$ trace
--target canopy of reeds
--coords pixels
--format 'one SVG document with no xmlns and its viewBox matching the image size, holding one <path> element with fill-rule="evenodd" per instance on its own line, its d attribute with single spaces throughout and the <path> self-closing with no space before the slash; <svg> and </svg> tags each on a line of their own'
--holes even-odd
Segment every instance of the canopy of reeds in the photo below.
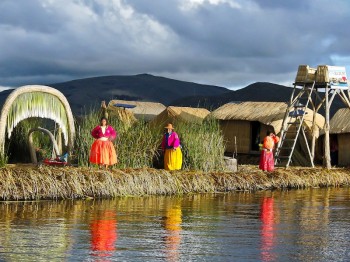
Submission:
<svg viewBox="0 0 350 262">
<path fill-rule="evenodd" d="M 162 112 L 156 117 L 155 117 L 151 123 L 155 126 L 159 127 L 164 125 L 168 123 L 187 122 L 190 123 L 200 123 L 211 113 L 207 109 L 203 108 L 179 107 L 173 106 L 169 106 Z"/>
<path fill-rule="evenodd" d="M 163 105 L 164 104 L 153 102 L 135 101 L 117 100 L 111 100 L 108 104 L 108 109 L 110 110 L 114 108 L 116 104 L 123 104 L 132 105 L 136 107 L 130 109 L 126 108 L 125 110 L 133 113 L 137 119 L 143 120 L 145 121 L 149 121 L 153 119 L 163 111 L 167 108 Z"/>
<path fill-rule="evenodd" d="M 14 90 L 7 98 L 2 108 L 0 124 L 0 148 L 2 152 L 4 151 L 5 137 L 6 130 L 9 139 L 10 138 L 13 130 L 20 121 L 30 118 L 35 117 L 51 119 L 59 125 L 62 131 L 65 143 L 65 144 L 70 146 L 73 144 L 75 132 L 72 112 L 68 102 L 64 95 L 56 89 L 47 86 L 33 85 L 23 86 Z"/>
<path fill-rule="evenodd" d="M 107 114 L 103 114 L 105 117 L 106 115 L 108 119 L 112 120 L 116 119 L 122 123 L 124 125 L 122 126 L 128 127 L 130 126 L 137 121 L 137 120 L 134 115 L 133 112 L 130 111 L 122 108 L 112 107 L 108 107 L 106 110 L 106 112 L 103 108 L 104 113 L 107 112 Z"/>
<path fill-rule="evenodd" d="M 68 141 L 68 121 L 65 109 L 61 102 L 57 97 L 46 94 L 48 93 L 34 92 L 29 93 L 24 93 L 17 97 L 16 102 L 12 104 L 9 111 L 7 119 L 7 130 L 8 138 L 10 138 L 12 131 L 17 124 L 21 121 L 28 118 L 35 117 L 46 118 L 54 120 L 61 127 L 65 142 L 66 146 Z"/>
</svg>

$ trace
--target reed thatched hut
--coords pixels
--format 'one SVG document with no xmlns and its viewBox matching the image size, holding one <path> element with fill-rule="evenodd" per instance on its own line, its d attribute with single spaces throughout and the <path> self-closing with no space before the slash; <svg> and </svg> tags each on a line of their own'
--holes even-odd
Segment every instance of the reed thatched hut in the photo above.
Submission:
<svg viewBox="0 0 350 262">
<path fill-rule="evenodd" d="M 274 131 L 276 134 L 280 133 L 284 116 L 287 108 L 287 104 L 283 102 L 232 102 L 224 105 L 212 112 L 212 116 L 220 121 L 220 123 L 226 143 L 226 151 L 246 154 L 257 153 L 259 150 L 259 144 L 263 139 L 265 137 L 268 130 Z M 305 120 L 304 124 L 309 132 L 309 136 L 311 137 L 313 114 L 312 110 L 306 109 L 307 113 L 305 116 Z M 318 114 L 316 116 L 316 125 L 315 136 L 318 137 L 320 129 L 322 129 L 324 125 L 324 118 Z"/>
<path fill-rule="evenodd" d="M 155 126 L 162 126 L 167 124 L 168 123 L 184 122 L 201 123 L 210 113 L 211 112 L 204 108 L 178 107 L 174 106 L 169 106 L 162 112 L 157 116 L 155 117 L 151 123 Z"/>
<path fill-rule="evenodd" d="M 166 108 L 167 107 L 160 103 L 154 102 L 132 101 L 120 100 L 111 100 L 108 105 L 108 109 L 114 109 L 116 104 L 117 105 L 129 105 L 136 106 L 133 108 L 125 108 L 124 110 L 131 112 L 135 117 L 137 119 L 147 121 L 147 122 L 152 120 L 158 115 L 166 109 Z"/>
<path fill-rule="evenodd" d="M 343 108 L 338 110 L 332 118 L 330 122 L 330 143 L 332 163 L 333 165 L 346 166 L 350 166 L 350 120 L 349 122 L 350 116 L 350 108 Z"/>
</svg>

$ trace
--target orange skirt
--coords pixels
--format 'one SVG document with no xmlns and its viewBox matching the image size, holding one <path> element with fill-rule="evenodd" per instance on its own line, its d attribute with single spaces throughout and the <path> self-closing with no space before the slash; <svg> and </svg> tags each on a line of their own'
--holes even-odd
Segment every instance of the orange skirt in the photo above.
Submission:
<svg viewBox="0 0 350 262">
<path fill-rule="evenodd" d="M 92 145 L 90 153 L 90 159 L 89 157 L 90 162 L 95 164 L 112 165 L 117 163 L 117 158 L 116 151 L 112 142 L 111 141 L 107 141 L 95 140 L 93 144 Z"/>
</svg>

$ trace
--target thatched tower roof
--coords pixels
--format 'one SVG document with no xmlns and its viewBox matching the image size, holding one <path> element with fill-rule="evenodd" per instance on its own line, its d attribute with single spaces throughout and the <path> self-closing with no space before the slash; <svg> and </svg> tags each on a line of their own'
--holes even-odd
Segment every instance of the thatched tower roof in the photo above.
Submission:
<svg viewBox="0 0 350 262">
<path fill-rule="evenodd" d="M 282 126 L 283 119 L 287 108 L 287 104 L 283 102 L 239 102 L 235 103 L 233 102 L 224 105 L 212 112 L 211 115 L 213 117 L 220 120 L 236 120 L 257 121 L 261 123 L 267 125 L 271 125 L 274 129 L 278 134 Z M 309 109 L 306 110 L 307 113 L 304 118 L 306 126 L 311 129 L 312 125 L 313 115 L 313 111 Z M 316 124 L 319 129 L 322 129 L 325 121 L 323 116 L 317 113 L 316 118 Z"/>
<path fill-rule="evenodd" d="M 332 118 L 330 122 L 330 134 L 350 133 L 350 109 L 348 108 L 341 108 L 343 109 L 339 109 Z"/>
<path fill-rule="evenodd" d="M 168 123 L 172 123 L 180 121 L 185 122 L 190 122 L 201 123 L 210 113 L 211 112 L 206 109 L 202 108 L 180 107 L 173 106 L 169 106 L 162 112 L 156 117 L 153 119 L 152 124 L 157 126 L 160 125 L 164 125 Z"/>
<path fill-rule="evenodd" d="M 144 121 L 149 121 L 153 119 L 163 111 L 167 108 L 163 105 L 164 104 L 153 102 L 134 101 L 118 100 L 111 100 L 108 105 L 108 109 L 115 108 L 114 104 L 122 104 L 133 105 L 136 107 L 134 108 L 128 108 L 124 110 L 131 112 L 132 112 L 137 119 L 146 120 Z"/>
</svg>

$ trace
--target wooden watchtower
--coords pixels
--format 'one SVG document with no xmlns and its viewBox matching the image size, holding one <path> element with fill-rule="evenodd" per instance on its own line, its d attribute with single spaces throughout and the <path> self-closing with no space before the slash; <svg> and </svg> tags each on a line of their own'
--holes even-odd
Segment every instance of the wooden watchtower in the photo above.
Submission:
<svg viewBox="0 0 350 262">
<path fill-rule="evenodd" d="M 281 138 L 277 146 L 275 155 L 276 163 L 288 167 L 291 162 L 297 140 L 300 134 L 305 141 L 310 161 L 312 167 L 314 167 L 315 145 L 316 138 L 315 134 L 316 122 L 316 115 L 323 106 L 325 119 L 324 134 L 324 166 L 331 169 L 330 146 L 330 109 L 334 98 L 338 95 L 345 105 L 350 108 L 350 95 L 347 77 L 345 67 L 321 65 L 316 68 L 311 68 L 307 65 L 299 65 L 298 72 L 295 81 L 293 91 L 284 118 L 281 131 Z M 311 146 L 307 140 L 303 126 L 304 117 L 309 106 L 313 111 L 312 134 Z"/>
</svg>

